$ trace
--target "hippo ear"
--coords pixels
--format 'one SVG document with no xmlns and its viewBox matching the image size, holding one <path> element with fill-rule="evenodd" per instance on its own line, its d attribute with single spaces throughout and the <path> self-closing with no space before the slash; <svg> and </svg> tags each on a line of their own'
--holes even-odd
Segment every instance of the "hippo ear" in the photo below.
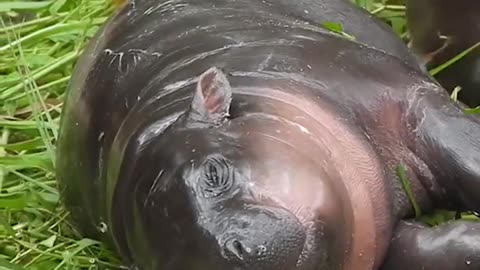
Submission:
<svg viewBox="0 0 480 270">
<path fill-rule="evenodd" d="M 222 71 L 217 68 L 212 67 L 200 75 L 196 88 L 189 114 L 189 121 L 211 125 L 220 125 L 229 115 L 229 111 L 232 98 L 232 90 L 229 81 Z"/>
</svg>

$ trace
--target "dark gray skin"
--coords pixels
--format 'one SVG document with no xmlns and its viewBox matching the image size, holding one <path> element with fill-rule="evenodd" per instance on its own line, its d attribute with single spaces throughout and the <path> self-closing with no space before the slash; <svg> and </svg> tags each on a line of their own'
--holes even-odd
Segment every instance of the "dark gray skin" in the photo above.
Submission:
<svg viewBox="0 0 480 270">
<path fill-rule="evenodd" d="M 466 50 L 480 42 L 480 2 L 476 0 L 460 0 L 456 1 L 444 0 L 407 0 L 407 20 L 411 36 L 411 45 L 414 51 L 422 57 L 428 69 L 433 68 L 445 63 Z M 450 93 L 459 85 L 462 89 L 458 96 L 459 100 L 472 107 L 480 105 L 480 45 L 462 59 L 434 76 Z"/>
<path fill-rule="evenodd" d="M 465 115 L 457 104 L 450 101 L 448 93 L 422 71 L 408 50 L 389 29 L 346 1 L 301 1 L 207 0 L 158 2 L 145 0 L 129 3 L 102 28 L 86 50 L 76 68 L 65 103 L 58 142 L 57 171 L 63 199 L 77 227 L 84 235 L 102 240 L 117 250 L 126 263 L 140 269 L 247 270 L 394 269 L 407 259 L 416 267 L 427 270 L 442 269 L 446 262 L 461 270 L 480 268 L 479 261 L 464 262 L 480 252 L 479 223 L 453 221 L 436 229 L 411 227 L 406 220 L 412 216 L 412 207 L 395 174 L 395 168 L 402 163 L 406 169 L 417 201 L 425 213 L 436 207 L 459 210 L 480 210 L 480 119 L 471 115 Z M 348 13 L 343 27 L 357 38 L 355 42 L 315 26 Z M 403 250 L 422 250 L 414 257 L 404 257 Z M 452 249 L 448 240 L 457 240 L 461 244 Z M 433 242 L 425 237 L 430 235 L 444 240 Z"/>
</svg>

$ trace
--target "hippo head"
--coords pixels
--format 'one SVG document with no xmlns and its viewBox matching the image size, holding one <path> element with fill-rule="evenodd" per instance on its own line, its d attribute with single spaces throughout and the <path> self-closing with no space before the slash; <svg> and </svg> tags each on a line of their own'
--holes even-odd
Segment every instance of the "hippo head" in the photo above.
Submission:
<svg viewBox="0 0 480 270">
<path fill-rule="evenodd" d="M 273 116 L 254 113 L 230 117 L 230 107 L 232 103 L 232 87 L 220 69 L 211 68 L 199 77 L 190 108 L 158 138 L 142 151 L 142 160 L 136 168 L 135 176 L 139 183 L 136 189 L 134 211 L 127 237 L 134 260 L 141 269 L 250 270 L 336 269 L 342 265 L 349 240 L 345 198 L 338 195 L 335 172 L 326 169 L 328 161 L 326 153 L 321 159 L 313 157 L 309 151 L 300 151 L 308 148 L 308 140 L 296 136 L 286 122 Z"/>
</svg>

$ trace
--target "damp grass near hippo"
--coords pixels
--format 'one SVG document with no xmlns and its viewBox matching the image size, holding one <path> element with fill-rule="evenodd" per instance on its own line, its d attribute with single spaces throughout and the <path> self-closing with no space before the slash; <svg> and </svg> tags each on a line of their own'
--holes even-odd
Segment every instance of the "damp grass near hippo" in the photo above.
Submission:
<svg viewBox="0 0 480 270">
<path fill-rule="evenodd" d="M 68 214 L 60 204 L 53 168 L 55 157 L 54 146 L 57 133 L 62 96 L 68 82 L 73 67 L 85 44 L 112 12 L 112 7 L 108 1 L 50 1 L 38 2 L 0 2 L 0 100 L 1 104 L 0 135 L 0 269 L 118 269 L 121 265 L 115 255 L 101 244 L 91 239 L 82 239 L 67 221 Z"/>
<path fill-rule="evenodd" d="M 54 0 L 39 2 L 30 1 L 0 2 L 0 9 L 0 175 L 0 269 L 117 269 L 123 267 L 115 254 L 99 242 L 81 237 L 68 222 L 68 213 L 60 204 L 54 171 L 55 145 L 63 95 L 73 68 L 85 44 L 108 18 L 118 1 L 66 0 Z M 400 1 L 366 0 L 354 0 L 357 4 L 369 10 L 377 16 L 388 22 L 401 37 L 408 38 L 405 20 L 405 10 Z M 446 220 L 458 217 L 457 213 L 439 211 L 433 215 L 418 217 L 431 224 L 437 224 Z M 463 213 L 461 219 L 478 219 L 469 213 Z M 334 22 L 327 24 L 336 31 L 341 30 Z M 399 177 L 404 182 L 409 180 Z"/>
</svg>

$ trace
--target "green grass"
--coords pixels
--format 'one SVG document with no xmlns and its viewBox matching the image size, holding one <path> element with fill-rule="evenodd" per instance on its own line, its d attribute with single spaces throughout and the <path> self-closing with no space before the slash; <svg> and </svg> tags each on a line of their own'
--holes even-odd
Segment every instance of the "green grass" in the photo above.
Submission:
<svg viewBox="0 0 480 270">
<path fill-rule="evenodd" d="M 113 9 L 108 0 L 53 0 L 49 1 L 0 1 L 0 209 L 0 269 L 119 269 L 121 265 L 117 257 L 100 243 L 89 239 L 83 239 L 67 221 L 68 214 L 60 203 L 54 175 L 55 141 L 57 137 L 59 117 L 64 93 L 74 65 L 88 40 L 108 17 Z M 358 4 L 391 24 L 394 30 L 403 38 L 408 37 L 405 21 L 405 11 L 403 6 L 398 4 L 384 4 L 385 1 L 355 0 Z M 19 14 L 29 14 L 25 19 Z"/>
<path fill-rule="evenodd" d="M 117 258 L 101 244 L 89 239 L 83 239 L 67 221 L 68 214 L 60 204 L 54 174 L 55 142 L 58 132 L 58 123 L 64 92 L 74 65 L 85 44 L 112 12 L 111 2 L 90 0 L 80 1 L 57 0 L 36 2 L 30 1 L 0 2 L 0 96 L 0 265 L 1 269 L 118 269 L 120 264 Z M 30 14 L 25 20 L 18 13 Z"/>
</svg>

